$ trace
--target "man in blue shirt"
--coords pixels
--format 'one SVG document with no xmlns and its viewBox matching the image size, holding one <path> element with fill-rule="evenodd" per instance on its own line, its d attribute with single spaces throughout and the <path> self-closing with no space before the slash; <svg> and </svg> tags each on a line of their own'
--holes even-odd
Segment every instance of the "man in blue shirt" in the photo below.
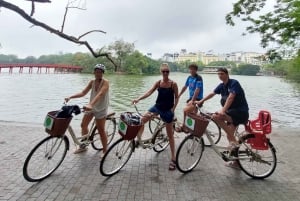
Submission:
<svg viewBox="0 0 300 201">
<path fill-rule="evenodd" d="M 240 84 L 237 80 L 229 78 L 228 70 L 225 68 L 220 68 L 217 70 L 219 78 L 222 82 L 216 87 L 214 91 L 201 100 L 194 103 L 199 104 L 203 104 L 206 100 L 210 99 L 217 94 L 221 94 L 221 103 L 222 107 L 220 111 L 215 113 L 213 116 L 213 118 L 218 125 L 227 133 L 227 138 L 230 144 L 229 147 L 230 150 L 234 149 L 238 143 L 234 136 L 234 131 L 235 133 L 236 128 L 239 124 L 243 124 L 247 122 L 249 117 L 248 106 L 247 100 L 246 100 L 244 91 Z M 236 165 L 236 163 L 231 163 L 230 166 Z"/>
<path fill-rule="evenodd" d="M 201 76 L 197 74 L 198 66 L 195 64 L 191 64 L 190 66 L 189 64 L 189 69 L 190 75 L 187 79 L 185 85 L 181 90 L 180 94 L 179 92 L 179 97 L 185 92 L 188 87 L 189 91 L 189 97 L 187 101 L 186 100 L 187 104 L 184 109 L 184 117 L 183 122 L 185 122 L 186 114 L 195 111 L 194 101 L 198 101 L 202 99 L 203 97 L 203 81 Z M 179 132 L 184 131 L 183 125 L 181 128 L 177 128 L 176 131 Z"/>
</svg>

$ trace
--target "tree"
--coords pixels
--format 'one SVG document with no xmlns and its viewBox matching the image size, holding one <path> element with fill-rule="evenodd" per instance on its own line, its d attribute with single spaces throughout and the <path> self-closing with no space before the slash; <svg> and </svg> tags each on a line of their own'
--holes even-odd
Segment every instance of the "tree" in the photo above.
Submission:
<svg viewBox="0 0 300 201">
<path fill-rule="evenodd" d="M 295 49 L 299 49 L 300 25 L 300 0 L 277 0 L 273 10 L 269 12 L 262 14 L 262 9 L 266 6 L 267 0 L 238 0 L 233 6 L 233 11 L 227 14 L 226 18 L 227 24 L 231 25 L 235 25 L 234 18 L 239 18 L 243 21 L 250 22 L 250 25 L 246 28 L 247 32 L 252 33 L 259 33 L 261 36 L 261 45 L 266 48 L 271 42 L 275 42 L 282 46 L 292 46 L 297 48 Z"/>
<path fill-rule="evenodd" d="M 97 58 L 98 57 L 105 57 L 115 65 L 114 61 L 110 58 L 110 54 L 106 52 L 101 52 L 102 49 L 98 50 L 100 51 L 95 51 L 90 44 L 86 41 L 82 40 L 83 37 L 91 33 L 96 32 L 107 33 L 101 30 L 92 30 L 85 33 L 77 37 L 64 33 L 63 29 L 65 24 L 66 16 L 68 12 L 69 9 L 72 8 L 82 9 L 82 8 L 75 6 L 76 7 L 73 6 L 77 0 L 69 0 L 67 4 L 62 24 L 61 30 L 56 29 L 40 21 L 39 21 L 32 17 L 34 13 L 34 8 L 35 10 L 34 4 L 35 2 L 42 3 L 49 3 L 52 1 L 46 0 L 29 0 L 32 2 L 32 6 L 31 13 L 30 15 L 25 12 L 25 11 L 14 4 L 11 3 L 3 0 L 0 0 L 0 8 L 5 8 L 14 12 L 18 14 L 26 20 L 36 26 L 38 26 L 64 39 L 72 42 L 77 44 L 86 46 L 93 56 Z"/>
<path fill-rule="evenodd" d="M 132 53 L 133 53 L 135 48 L 134 43 L 125 42 L 123 39 L 119 39 L 121 40 L 118 40 L 109 45 L 108 50 L 112 51 L 113 54 L 116 58 L 118 62 L 115 66 L 115 72 L 122 70 L 123 64 L 124 61 L 126 57 Z"/>
<path fill-rule="evenodd" d="M 237 67 L 233 67 L 231 70 L 232 75 L 233 74 L 242 75 L 250 75 L 252 76 L 257 75 L 257 74 L 260 70 L 260 66 L 256 65 L 248 64 L 243 64 Z"/>
<path fill-rule="evenodd" d="M 236 63 L 232 61 L 214 61 L 212 62 L 211 62 L 207 65 L 210 66 L 221 66 L 228 67 L 228 66 L 232 67 L 236 67 Z"/>
</svg>

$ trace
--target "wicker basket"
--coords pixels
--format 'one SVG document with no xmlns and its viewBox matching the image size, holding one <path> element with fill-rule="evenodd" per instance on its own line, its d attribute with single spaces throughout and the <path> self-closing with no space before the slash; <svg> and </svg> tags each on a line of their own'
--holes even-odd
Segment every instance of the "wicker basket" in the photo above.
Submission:
<svg viewBox="0 0 300 201">
<path fill-rule="evenodd" d="M 201 137 L 204 133 L 206 129 L 209 122 L 205 117 L 198 115 L 194 113 L 191 113 L 186 116 L 185 125 L 185 127 L 195 135 L 199 137 Z"/>
<path fill-rule="evenodd" d="M 143 125 L 129 125 L 125 120 L 124 122 L 124 118 L 123 120 L 121 115 L 119 123 L 119 134 L 126 140 L 131 140 L 135 138 L 137 136 L 138 132 L 142 126 Z"/>
<path fill-rule="evenodd" d="M 65 118 L 57 118 L 56 115 L 58 111 L 52 111 L 47 114 L 47 115 L 44 122 L 45 131 L 50 135 L 54 137 L 59 137 L 65 134 L 66 130 L 67 129 L 72 118 L 73 117 Z"/>
</svg>

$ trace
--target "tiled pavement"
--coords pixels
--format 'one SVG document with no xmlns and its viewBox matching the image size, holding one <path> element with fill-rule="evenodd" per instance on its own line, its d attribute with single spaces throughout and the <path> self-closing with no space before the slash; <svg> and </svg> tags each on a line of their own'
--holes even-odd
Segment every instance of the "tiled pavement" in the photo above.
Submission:
<svg viewBox="0 0 300 201">
<path fill-rule="evenodd" d="M 75 155 L 71 152 L 74 148 L 73 144 L 64 161 L 57 171 L 44 181 L 37 183 L 30 183 L 23 178 L 22 171 L 23 164 L 26 157 L 35 144 L 45 136 L 42 126 L 7 122 L 0 122 L 0 200 L 108 200 L 153 200 L 226 201 L 238 200 L 243 201 L 257 200 L 261 201 L 268 200 L 276 201 L 293 200 L 300 200 L 300 133 L 296 130 L 291 131 L 279 129 L 275 129 L 270 139 L 278 150 L 277 155 L 279 163 L 273 175 L 264 180 L 253 180 L 240 171 L 225 167 L 224 162 L 209 149 L 205 149 L 204 155 L 199 164 L 191 173 L 184 175 L 178 171 L 168 171 L 169 153 L 169 148 L 164 152 L 157 154 L 151 150 L 137 149 L 125 167 L 117 174 L 109 178 L 103 177 L 99 171 L 99 153 L 90 148 L 86 153 Z M 181 141 L 182 136 L 176 138 L 177 143 Z"/>
</svg>

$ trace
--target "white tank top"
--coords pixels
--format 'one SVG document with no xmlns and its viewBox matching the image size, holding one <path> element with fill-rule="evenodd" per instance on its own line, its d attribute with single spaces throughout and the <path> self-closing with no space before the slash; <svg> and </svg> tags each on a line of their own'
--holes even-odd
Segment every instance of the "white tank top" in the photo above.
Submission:
<svg viewBox="0 0 300 201">
<path fill-rule="evenodd" d="M 105 96 L 102 96 L 94 106 L 93 109 L 94 112 L 99 112 L 105 110 L 107 110 L 109 105 L 109 92 L 107 89 L 107 92 L 103 95 Z M 103 85 L 103 78 L 102 80 L 97 91 L 96 92 L 95 85 L 95 80 L 93 81 L 92 86 L 91 96 L 90 97 L 90 101 L 92 101 L 97 94 L 98 94 L 101 89 Z"/>
</svg>

